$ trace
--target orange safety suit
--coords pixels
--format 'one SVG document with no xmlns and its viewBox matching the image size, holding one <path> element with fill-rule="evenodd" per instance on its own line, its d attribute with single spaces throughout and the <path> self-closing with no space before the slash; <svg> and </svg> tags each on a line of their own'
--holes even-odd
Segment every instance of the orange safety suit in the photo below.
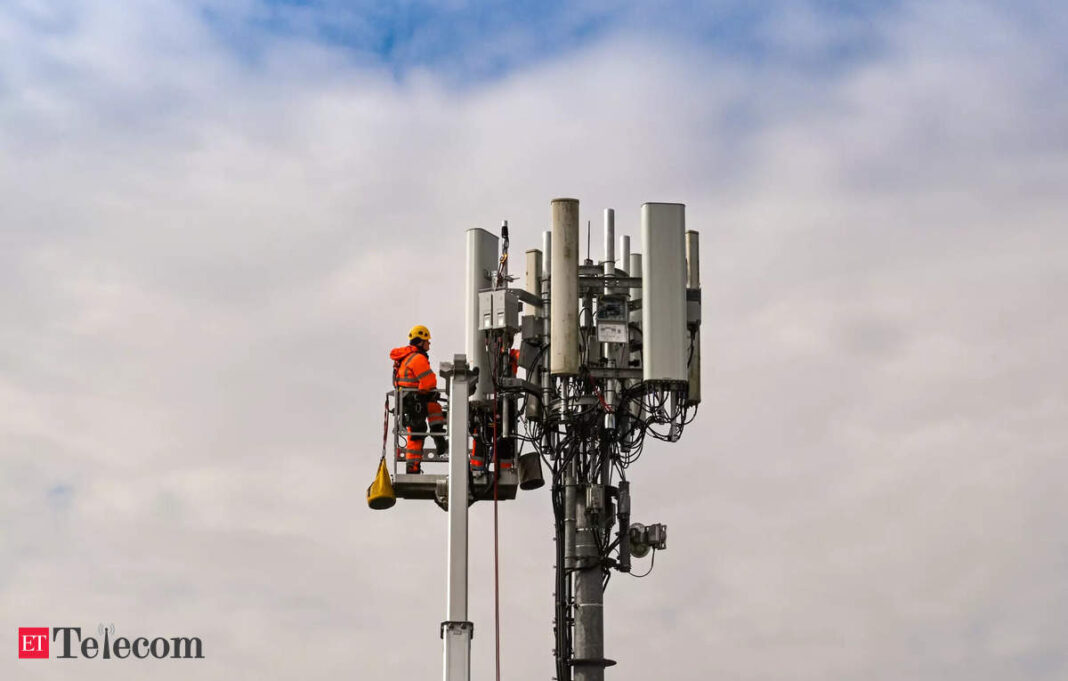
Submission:
<svg viewBox="0 0 1068 681">
<path fill-rule="evenodd" d="M 437 400 L 437 378 L 430 365 L 427 353 L 412 345 L 408 345 L 392 349 L 389 356 L 394 362 L 394 384 L 396 388 L 418 392 L 405 393 L 405 398 L 401 407 L 405 410 L 408 434 L 405 452 L 409 468 L 412 472 L 419 471 L 426 431 L 442 433 L 433 437 L 440 450 L 447 447 L 444 435 L 444 418 L 441 406 Z"/>
<path fill-rule="evenodd" d="M 475 427 L 470 462 L 473 471 L 477 473 L 484 470 L 488 461 L 492 461 L 492 445 L 484 445 L 478 436 L 478 429 Z M 499 465 L 501 470 L 506 470 L 513 467 L 514 455 L 514 446 L 511 440 L 503 439 L 498 441 L 502 446 L 498 454 Z M 517 375 L 519 352 L 516 348 L 508 351 L 505 370 L 508 376 L 513 377 Z M 486 425 L 492 443 L 492 436 L 496 431 L 491 423 Z"/>
</svg>

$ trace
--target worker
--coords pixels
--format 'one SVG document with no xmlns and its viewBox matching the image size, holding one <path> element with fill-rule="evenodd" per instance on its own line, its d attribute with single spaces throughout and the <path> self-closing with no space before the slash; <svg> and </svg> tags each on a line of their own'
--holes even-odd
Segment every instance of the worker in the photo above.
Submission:
<svg viewBox="0 0 1068 681">
<path fill-rule="evenodd" d="M 499 448 L 496 452 L 500 471 L 513 468 L 515 457 L 515 440 L 511 438 L 499 437 L 498 429 L 504 427 L 500 420 L 503 415 L 498 413 L 493 416 L 497 421 L 495 426 L 493 420 L 482 424 L 477 418 L 472 425 L 473 440 L 470 461 L 470 466 L 476 480 L 482 479 L 487 471 L 487 463 L 493 460 L 493 435 L 498 434 L 497 444 Z M 506 350 L 502 349 L 500 361 L 506 376 L 513 378 L 517 375 L 519 356 L 519 349 Z M 510 428 L 514 433 L 516 426 L 516 420 L 513 416 Z M 485 428 L 485 436 L 480 436 L 479 430 Z"/>
<path fill-rule="evenodd" d="M 431 341 L 430 331 L 424 325 L 415 325 L 409 332 L 409 345 L 392 349 L 389 356 L 394 362 L 393 380 L 399 396 L 403 419 L 408 431 L 406 454 L 406 474 L 418 474 L 422 472 L 423 445 L 428 429 L 436 444 L 438 455 L 445 455 L 448 451 L 448 441 L 444 434 L 444 418 L 441 406 L 438 401 L 437 378 L 430 366 L 428 355 Z"/>
</svg>

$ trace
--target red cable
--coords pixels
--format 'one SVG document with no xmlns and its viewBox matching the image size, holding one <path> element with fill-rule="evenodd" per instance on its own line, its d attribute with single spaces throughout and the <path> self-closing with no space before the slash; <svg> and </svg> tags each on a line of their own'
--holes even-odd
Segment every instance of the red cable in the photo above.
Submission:
<svg viewBox="0 0 1068 681">
<path fill-rule="evenodd" d="M 382 456 L 383 460 L 386 460 L 387 446 L 388 425 L 389 403 L 389 399 L 387 395 L 384 403 L 383 426 L 383 433 Z"/>
<path fill-rule="evenodd" d="M 496 384 L 497 365 L 499 354 L 494 360 L 494 384 L 495 390 L 493 416 L 493 454 L 494 476 L 494 589 L 495 615 L 495 651 L 496 681 L 500 681 L 500 654 L 499 599 L 499 551 L 498 528 L 498 490 L 499 468 L 497 449 L 498 421 L 497 405 L 498 399 Z"/>
</svg>

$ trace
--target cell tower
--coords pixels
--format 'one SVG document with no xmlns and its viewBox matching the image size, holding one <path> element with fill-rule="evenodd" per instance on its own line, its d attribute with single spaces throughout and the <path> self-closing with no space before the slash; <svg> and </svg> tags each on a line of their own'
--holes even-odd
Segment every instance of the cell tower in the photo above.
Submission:
<svg viewBox="0 0 1068 681">
<path fill-rule="evenodd" d="M 524 286 L 511 286 L 507 222 L 499 237 L 483 229 L 468 230 L 465 298 L 466 352 L 441 367 L 449 382 L 447 413 L 450 452 L 469 454 L 449 457 L 428 452 L 424 462 L 449 462 L 449 475 L 394 473 L 391 486 L 398 498 L 433 499 L 449 513 L 449 561 L 447 618 L 443 625 L 445 681 L 469 679 L 472 624 L 467 621 L 467 507 L 478 499 L 512 500 L 518 489 L 531 490 L 544 486 L 543 464 L 549 471 L 555 534 L 554 649 L 557 681 L 600 681 L 613 661 L 604 656 L 603 596 L 612 571 L 631 572 L 632 560 L 666 548 L 666 526 L 632 522 L 628 468 L 640 456 L 647 437 L 675 443 L 695 416 L 700 399 L 700 299 L 698 233 L 685 230 L 685 205 L 648 202 L 641 207 L 641 253 L 630 253 L 630 237 L 620 236 L 617 254 L 613 209 L 604 210 L 604 259 L 580 261 L 579 201 L 562 197 L 551 202 L 551 230 L 544 233 L 542 248 L 527 250 Z M 402 390 L 395 390 L 386 405 L 394 417 L 394 450 L 402 451 L 406 425 Z M 373 508 L 392 505 L 388 478 L 368 493 Z"/>
</svg>

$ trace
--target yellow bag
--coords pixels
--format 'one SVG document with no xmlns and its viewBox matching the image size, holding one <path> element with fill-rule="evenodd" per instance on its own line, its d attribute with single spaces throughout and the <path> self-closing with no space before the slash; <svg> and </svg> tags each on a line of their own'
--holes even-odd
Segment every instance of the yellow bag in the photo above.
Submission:
<svg viewBox="0 0 1068 681">
<path fill-rule="evenodd" d="M 367 490 L 367 501 L 370 508 L 376 510 L 383 510 L 392 507 L 396 502 L 396 497 L 392 486 L 391 479 L 386 463 L 385 457 L 382 457 L 374 480 Z"/>
</svg>

